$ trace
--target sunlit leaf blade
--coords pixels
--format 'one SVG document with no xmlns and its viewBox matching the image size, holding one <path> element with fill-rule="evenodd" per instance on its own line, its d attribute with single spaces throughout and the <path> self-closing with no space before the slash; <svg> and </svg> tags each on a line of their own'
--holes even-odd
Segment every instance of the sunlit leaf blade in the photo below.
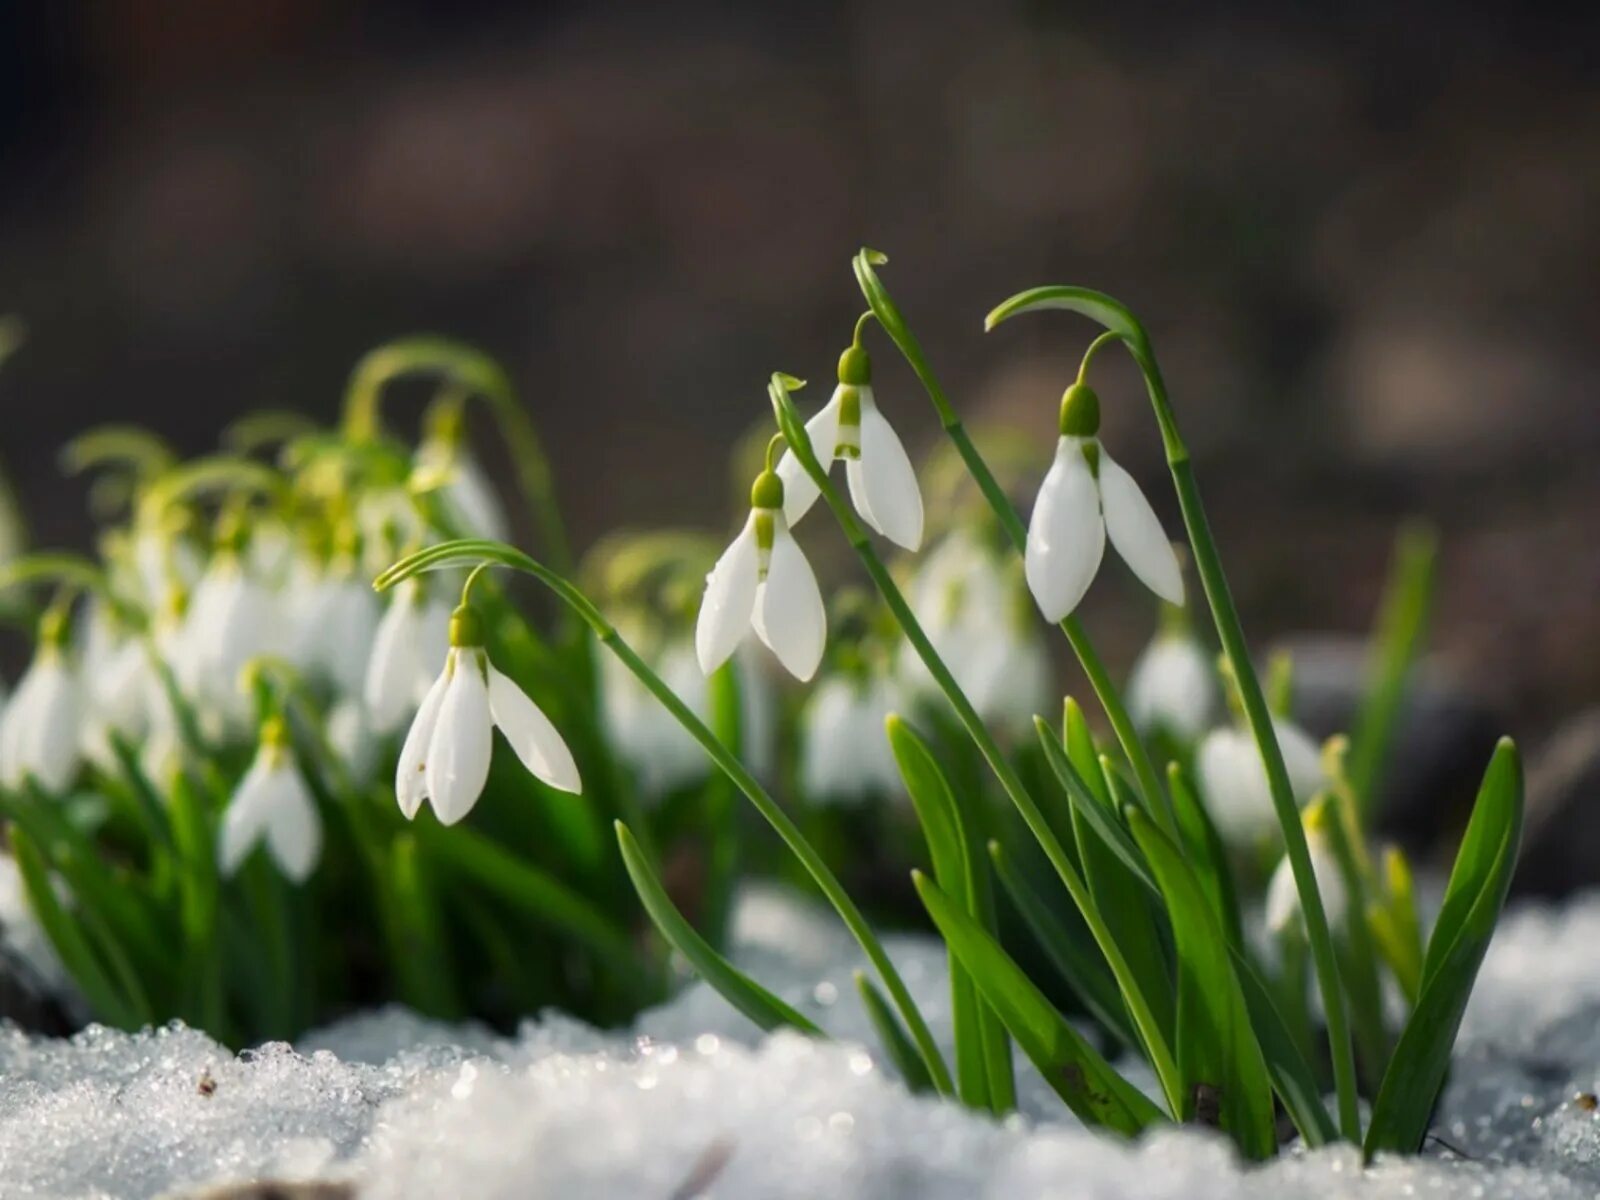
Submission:
<svg viewBox="0 0 1600 1200">
<path fill-rule="evenodd" d="M 1338 1138 L 1338 1130 L 1321 1099 L 1321 1089 L 1314 1072 L 1278 1008 L 1270 990 L 1242 949 L 1233 946 L 1231 955 L 1256 1037 L 1261 1047 L 1273 1088 L 1306 1144 L 1315 1148 Z"/>
<path fill-rule="evenodd" d="M 1139 880 L 1151 895 L 1159 896 L 1159 891 L 1138 849 L 1107 803 L 1101 801 L 1084 777 L 1067 757 L 1054 730 L 1041 718 L 1035 717 L 1036 733 L 1051 769 L 1067 794 L 1074 809 L 1095 832 L 1109 851 Z"/>
<path fill-rule="evenodd" d="M 1043 1077 L 1077 1116 L 1087 1123 L 1131 1136 L 1165 1119 L 1158 1107 L 1113 1069 L 1061 1015 L 998 943 L 929 879 L 917 871 L 913 880 L 928 912 L 947 944 L 954 950 L 991 1006 Z"/>
<path fill-rule="evenodd" d="M 1434 1103 L 1449 1066 L 1451 1052 L 1462 1016 L 1508 892 L 1519 847 L 1523 816 L 1522 775 L 1518 753 L 1510 739 L 1502 739 L 1489 764 L 1449 884 L 1444 905 L 1428 946 L 1420 998 L 1397 1043 L 1374 1105 L 1364 1149 L 1368 1157 L 1385 1150 L 1415 1152 L 1426 1134 Z"/>
<path fill-rule="evenodd" d="M 998 842 L 990 842 L 989 851 L 997 875 L 1016 908 L 1046 956 L 1091 1015 L 1131 1050 L 1139 1051 L 1140 1044 L 1113 977 L 1086 932 L 1080 937 L 1075 936 L 1011 861 Z"/>
<path fill-rule="evenodd" d="M 1232 945 L 1243 945 L 1242 925 L 1226 848 L 1198 795 L 1179 765 L 1173 762 L 1168 769 L 1168 787 L 1173 803 L 1176 821 L 1187 851 L 1189 861 L 1212 903 L 1221 925 Z"/>
<path fill-rule="evenodd" d="M 975 831 L 970 831 L 959 802 L 932 753 L 913 728 L 901 718 L 893 714 L 886 720 L 886 735 L 928 845 L 934 875 L 943 890 L 992 933 L 994 929 L 992 902 Z M 958 1094 L 967 1105 L 1005 1112 L 1015 1103 L 1010 1071 L 1010 1053 L 1003 1027 L 979 995 L 954 951 L 949 956 Z"/>
<path fill-rule="evenodd" d="M 1194 1119 L 1197 1111 L 1214 1105 L 1219 1125 L 1231 1135 L 1243 1154 L 1252 1159 L 1270 1158 L 1276 1147 L 1272 1090 L 1262 1050 L 1253 1030 L 1249 1010 L 1233 965 L 1229 945 L 1204 890 L 1179 848 L 1132 804 L 1125 809 L 1132 834 L 1144 852 L 1165 897 L 1178 959 L 1177 1058 L 1190 1102 L 1184 1117 Z"/>
<path fill-rule="evenodd" d="M 766 1032 L 786 1026 L 811 1036 L 825 1036 L 819 1027 L 737 969 L 705 941 L 673 904 L 626 825 L 618 821 L 614 826 L 625 867 L 647 913 L 665 938 L 725 1000 Z"/>
<path fill-rule="evenodd" d="M 934 1090 L 931 1078 L 913 1043 L 883 996 L 862 971 L 855 971 L 854 981 L 864 1008 L 886 1054 L 910 1091 L 914 1093 L 928 1093 Z"/>
</svg>

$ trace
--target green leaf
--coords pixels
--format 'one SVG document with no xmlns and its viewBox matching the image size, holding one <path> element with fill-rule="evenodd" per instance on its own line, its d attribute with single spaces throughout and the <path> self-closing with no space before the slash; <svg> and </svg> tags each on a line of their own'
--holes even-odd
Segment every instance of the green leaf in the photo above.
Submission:
<svg viewBox="0 0 1600 1200">
<path fill-rule="evenodd" d="M 910 1091 L 920 1094 L 935 1091 L 925 1064 L 890 1006 L 864 972 L 857 970 L 854 974 L 854 981 L 866 1012 L 886 1053 Z"/>
<path fill-rule="evenodd" d="M 1505 901 L 1515 867 L 1523 819 L 1523 787 L 1519 755 L 1511 739 L 1502 739 L 1488 767 L 1447 888 L 1445 901 L 1428 946 L 1420 998 L 1397 1043 L 1374 1105 L 1364 1148 L 1369 1159 L 1380 1150 L 1416 1152 L 1426 1133 L 1434 1102 L 1448 1070 L 1453 1043 L 1472 988 Z"/>
<path fill-rule="evenodd" d="M 1114 978 L 1092 942 L 1074 934 L 1026 879 L 998 842 L 991 841 L 988 848 L 997 876 L 1046 956 L 1088 1011 L 1099 1023 L 1132 1050 L 1139 1052 L 1141 1045 L 1122 1000 Z"/>
<path fill-rule="evenodd" d="M 1232 945 L 1243 946 L 1242 924 L 1226 848 L 1209 815 L 1180 766 L 1174 762 L 1168 766 L 1168 788 L 1174 804 L 1175 817 L 1187 851 L 1188 859 L 1211 902 L 1220 924 Z"/>
<path fill-rule="evenodd" d="M 1076 815 L 1080 815 L 1099 837 L 1102 842 L 1143 885 L 1150 895 L 1159 897 L 1159 891 L 1138 849 L 1111 809 L 1108 801 L 1103 801 L 1069 759 L 1054 731 L 1046 721 L 1036 715 L 1034 719 L 1037 735 L 1051 769 L 1066 792 Z M 1097 786 L 1104 788 L 1097 763 L 1096 768 Z"/>
<path fill-rule="evenodd" d="M 57 896 L 45 862 L 35 842 L 20 826 L 13 824 L 10 829 L 11 847 L 31 910 L 45 932 L 69 973 L 82 991 L 95 1015 L 106 1023 L 126 1029 L 136 1029 L 140 1023 L 133 1007 L 114 984 L 74 918 L 67 913 Z"/>
<path fill-rule="evenodd" d="M 1377 800 L 1412 667 L 1424 641 L 1434 587 L 1438 540 L 1430 527 L 1415 525 L 1404 528 L 1397 538 L 1391 567 L 1373 639 L 1369 688 L 1354 723 L 1348 772 L 1351 784 L 1366 819 Z"/>
<path fill-rule="evenodd" d="M 1073 1112 L 1086 1123 L 1131 1136 L 1165 1119 L 1157 1106 L 1116 1072 L 1049 1002 L 998 942 L 922 873 L 913 872 L 915 886 L 939 932 L 962 961 L 975 983 L 1037 1069 Z"/>
<path fill-rule="evenodd" d="M 914 729 L 897 715 L 889 715 L 885 727 L 890 746 L 927 841 L 936 879 L 949 896 L 992 934 L 995 930 L 992 893 L 978 849 L 979 837 L 933 755 Z M 1014 1106 L 1014 1089 L 1010 1069 L 1010 1051 L 1002 1024 L 983 1001 L 953 950 L 949 958 L 958 1094 L 966 1105 L 1002 1113 Z"/>
<path fill-rule="evenodd" d="M 1177 1056 L 1190 1105 L 1183 1116 L 1193 1119 L 1203 1097 L 1217 1104 L 1218 1122 L 1248 1158 L 1270 1158 L 1276 1148 L 1273 1098 L 1264 1055 L 1252 1027 L 1250 1012 L 1233 963 L 1227 939 L 1202 886 L 1180 850 L 1139 808 L 1129 804 L 1125 810 L 1132 833 L 1145 854 L 1166 898 L 1178 957 Z"/>
<path fill-rule="evenodd" d="M 629 829 L 621 821 L 615 823 L 616 838 L 628 873 L 646 911 L 665 938 L 722 997 L 766 1032 L 786 1026 L 815 1037 L 826 1036 L 818 1026 L 733 966 L 710 945 L 679 912 L 660 883 Z"/>
<path fill-rule="evenodd" d="M 1251 1023 L 1261 1047 L 1273 1088 L 1307 1145 L 1314 1148 L 1335 1140 L 1339 1132 L 1321 1099 L 1321 1088 L 1294 1035 L 1274 1002 L 1271 992 L 1243 950 L 1236 946 L 1231 951 L 1235 969 L 1249 1012 Z"/>
</svg>

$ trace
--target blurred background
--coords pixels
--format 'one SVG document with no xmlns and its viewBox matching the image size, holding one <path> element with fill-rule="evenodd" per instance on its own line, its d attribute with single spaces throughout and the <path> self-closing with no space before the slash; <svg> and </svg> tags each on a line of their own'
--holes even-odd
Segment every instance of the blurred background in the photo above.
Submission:
<svg viewBox="0 0 1600 1200">
<path fill-rule="evenodd" d="M 765 376 L 781 367 L 826 387 L 860 305 L 848 258 L 864 242 L 893 256 L 884 276 L 971 424 L 1000 419 L 1037 433 L 1045 461 L 1058 397 L 1091 331 L 1061 316 L 981 332 L 990 305 L 1028 284 L 1074 281 L 1113 292 L 1142 315 L 1161 354 L 1249 630 L 1261 642 L 1364 632 L 1376 606 L 1395 525 L 1410 514 L 1432 518 L 1443 544 L 1429 675 L 1454 737 L 1476 745 L 1501 728 L 1566 754 L 1565 806 L 1600 792 L 1600 722 L 1565 723 L 1600 698 L 1600 403 L 1596 265 L 1600 263 L 1600 11 L 1574 22 L 1557 7 L 1351 4 L 1312 20 L 1260 3 L 1223 14 L 1182 6 L 945 5 L 919 0 L 725 6 L 281 0 L 241 3 L 99 1 L 0 7 L 0 309 L 26 319 L 30 338 L 0 375 L 1 455 L 40 545 L 87 545 L 93 526 L 79 486 L 59 474 L 58 447 L 89 424 L 139 420 L 196 452 L 246 410 L 289 406 L 332 421 L 350 364 L 375 342 L 426 329 L 484 346 L 506 363 L 555 452 L 559 487 L 579 546 L 624 523 L 727 524 L 736 509 L 728 448 L 766 415 Z M 1156 492 L 1160 447 L 1134 377 L 1108 359 L 1097 370 L 1112 452 Z M 1152 613 L 1123 577 L 1091 591 L 1085 618 L 1123 665 L 1150 633 Z M 910 442 L 930 447 L 938 431 L 911 374 L 879 339 L 879 400 Z M 479 447 L 491 471 L 507 471 L 487 437 Z"/>
</svg>

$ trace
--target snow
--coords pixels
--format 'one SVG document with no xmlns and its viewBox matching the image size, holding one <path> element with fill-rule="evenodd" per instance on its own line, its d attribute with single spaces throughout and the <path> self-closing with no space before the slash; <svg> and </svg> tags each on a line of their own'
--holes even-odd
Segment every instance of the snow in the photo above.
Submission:
<svg viewBox="0 0 1600 1200">
<path fill-rule="evenodd" d="M 307 1036 L 294 1048 L 272 1044 L 236 1057 L 200 1033 L 177 1027 L 130 1036 L 94 1027 L 66 1042 L 0 1028 L 0 1195 L 21 1198 L 184 1196 L 251 1180 L 349 1182 L 361 1198 L 736 1197 L 742 1200 L 983 1197 L 1148 1200 L 1466 1196 L 1544 1200 L 1595 1195 L 1600 1186 L 1600 1109 L 1578 1095 L 1600 1087 L 1600 893 L 1559 908 L 1519 908 L 1509 915 L 1486 963 L 1428 1153 L 1363 1169 L 1349 1147 L 1289 1155 L 1265 1167 L 1244 1169 L 1216 1136 L 1174 1128 L 1127 1145 L 1083 1130 L 1024 1072 L 1025 1114 L 998 1123 L 904 1091 L 865 1043 L 869 1032 L 850 979 L 857 955 L 827 917 L 770 892 L 755 892 L 740 908 L 737 957 L 765 983 L 839 1035 L 827 1044 L 785 1034 L 765 1038 L 697 983 L 619 1036 L 553 1013 L 529 1022 L 513 1037 L 429 1022 L 399 1008 L 369 1012 Z M 901 937 L 889 945 L 936 1031 L 948 1031 L 940 950 L 930 941 Z"/>
</svg>

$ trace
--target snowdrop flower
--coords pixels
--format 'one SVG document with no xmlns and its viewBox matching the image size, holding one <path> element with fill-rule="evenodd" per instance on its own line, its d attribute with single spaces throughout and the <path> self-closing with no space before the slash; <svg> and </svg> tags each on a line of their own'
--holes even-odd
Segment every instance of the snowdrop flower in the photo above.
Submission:
<svg viewBox="0 0 1600 1200">
<path fill-rule="evenodd" d="M 303 631 L 311 652 L 308 667 L 312 672 L 325 678 L 342 694 L 361 694 L 380 621 L 379 600 L 369 583 L 358 571 L 356 558 L 349 556 L 333 567 L 324 581 L 312 626 Z"/>
<path fill-rule="evenodd" d="M 1213 730 L 1201 743 L 1197 756 L 1197 770 L 1208 810 L 1223 839 L 1232 844 L 1247 844 L 1277 835 L 1278 825 L 1263 761 L 1253 735 L 1244 727 L 1226 727 Z M 1319 748 L 1306 732 L 1288 720 L 1275 718 L 1273 724 L 1297 804 L 1304 805 L 1328 783 Z"/>
<path fill-rule="evenodd" d="M 751 495 L 752 510 L 746 524 L 709 573 L 696 627 L 696 653 L 702 671 L 709 676 L 734 653 L 751 627 L 790 673 L 802 681 L 810 680 L 819 665 L 826 638 L 826 617 L 814 572 L 790 533 L 784 514 L 785 484 L 769 469 L 756 478 Z"/>
<path fill-rule="evenodd" d="M 430 800 L 440 822 L 450 826 L 465 817 L 477 801 L 487 780 L 492 750 L 492 728 L 498 726 L 525 767 L 548 786 L 571 793 L 580 792 L 579 774 L 569 750 L 552 723 L 514 682 L 498 671 L 487 659 L 480 615 L 465 603 L 452 614 L 445 667 L 425 697 L 403 744 L 396 773 L 396 794 L 402 814 L 413 819 L 424 800 Z"/>
<path fill-rule="evenodd" d="M 442 402 L 430 413 L 428 433 L 416 452 L 414 467 L 419 473 L 443 478 L 438 494 L 447 513 L 461 534 L 503 541 L 509 537 L 509 524 L 492 484 L 465 444 L 463 415 L 461 403 Z"/>
<path fill-rule="evenodd" d="M 601 715 L 610 739 L 632 770 L 642 793 L 653 800 L 707 776 L 711 765 L 702 748 L 681 725 L 615 656 L 605 655 L 600 665 Z M 709 718 L 709 682 L 700 670 L 693 646 L 685 639 L 673 639 L 656 653 L 645 655 L 660 678 L 701 719 Z M 641 629 L 626 637 L 634 646 L 650 645 L 651 632 Z"/>
<path fill-rule="evenodd" d="M 397 586 L 390 604 L 379 620 L 367 663 L 362 693 L 373 728 L 384 735 L 398 729 L 426 696 L 435 678 L 436 665 L 449 653 L 448 630 L 451 609 L 443 601 L 430 597 L 422 580 L 416 576 Z"/>
<path fill-rule="evenodd" d="M 810 697 L 801 718 L 802 744 L 801 781 L 808 799 L 859 802 L 870 797 L 900 792 L 901 778 L 883 723 L 896 706 L 894 688 L 883 676 L 855 680 L 836 674 L 820 683 Z"/>
<path fill-rule="evenodd" d="M 909 601 L 928 638 L 984 722 L 1017 731 L 1032 731 L 1032 715 L 1050 707 L 1051 682 L 1048 656 L 1029 613 L 1027 592 L 1013 560 L 988 546 L 970 532 L 960 529 L 948 535 L 926 556 L 909 586 Z M 938 694 L 938 688 L 919 657 L 907 647 L 899 656 L 903 681 L 919 693 Z"/>
<path fill-rule="evenodd" d="M 201 573 L 200 559 L 190 539 L 168 519 L 150 517 L 139 521 L 130 536 L 129 555 L 136 578 L 144 596 L 152 598 L 163 597 L 172 584 L 191 585 Z"/>
<path fill-rule="evenodd" d="M 1320 807 L 1307 813 L 1306 826 L 1307 840 L 1317 889 L 1322 901 L 1329 926 L 1336 931 L 1343 925 L 1348 915 L 1349 899 L 1341 867 L 1322 822 L 1332 817 Z M 1304 926 L 1300 899 L 1289 860 L 1285 854 L 1272 875 L 1266 897 L 1265 917 L 1268 930 L 1280 937 L 1291 932 L 1303 932 Z"/>
<path fill-rule="evenodd" d="M 1100 566 L 1107 537 L 1143 583 L 1168 603 L 1182 606 L 1184 589 L 1178 561 L 1150 504 L 1132 477 L 1105 452 L 1099 440 L 1099 402 L 1094 392 L 1080 381 L 1065 391 L 1060 411 L 1060 436 L 1054 461 L 1039 492 L 1028 530 L 1025 553 L 1026 580 L 1045 619 L 1055 624 L 1074 612 Z"/>
<path fill-rule="evenodd" d="M 237 788 L 225 812 L 218 842 L 219 869 L 225 877 L 234 875 L 254 847 L 262 840 L 284 876 L 296 883 L 303 883 L 313 871 L 320 856 L 322 840 L 321 821 L 306 785 L 294 763 L 287 726 L 282 717 L 272 717 L 263 726 L 257 755 Z"/>
<path fill-rule="evenodd" d="M 1131 717 L 1140 728 L 1147 731 L 1161 729 L 1187 743 L 1198 739 L 1208 725 L 1217 696 L 1216 672 L 1212 658 L 1187 629 L 1163 628 L 1135 661 L 1127 687 L 1127 703 Z"/>
<path fill-rule="evenodd" d="M 282 635 L 275 600 L 261 582 L 248 573 L 237 546 L 224 544 L 197 582 L 188 609 L 187 631 L 196 691 L 208 705 L 213 705 L 224 718 L 235 721 L 245 713 L 245 701 L 237 686 L 241 671 L 251 659 L 275 651 Z"/>
<path fill-rule="evenodd" d="M 835 460 L 844 459 L 850 495 L 859 514 L 875 531 L 911 552 L 920 548 L 924 523 L 923 505 L 916 475 L 901 441 L 877 407 L 872 390 L 870 360 L 858 339 L 839 359 L 838 384 L 829 402 L 805 425 L 815 455 L 826 471 Z M 792 527 L 817 500 L 821 490 L 791 451 L 786 451 L 776 470 L 785 488 L 784 518 Z"/>
<path fill-rule="evenodd" d="M 145 645 L 136 637 L 130 636 L 104 655 L 98 666 L 90 667 L 86 656 L 84 674 L 87 715 L 83 744 L 85 756 L 102 765 L 113 763 L 112 736 L 116 735 L 131 740 L 141 736 L 147 724 L 147 702 L 150 684 L 150 671 Z"/>
<path fill-rule="evenodd" d="M 80 759 L 80 729 L 84 706 L 81 684 L 65 656 L 65 615 L 52 611 L 42 621 L 39 648 L 0 721 L 0 784 L 17 789 L 30 775 L 49 793 L 63 792 L 75 777 Z"/>
<path fill-rule="evenodd" d="M 346 698 L 336 703 L 328 713 L 326 727 L 327 743 L 342 761 L 353 782 L 362 787 L 369 781 L 377 759 L 378 745 L 366 707 L 358 700 Z"/>
</svg>

